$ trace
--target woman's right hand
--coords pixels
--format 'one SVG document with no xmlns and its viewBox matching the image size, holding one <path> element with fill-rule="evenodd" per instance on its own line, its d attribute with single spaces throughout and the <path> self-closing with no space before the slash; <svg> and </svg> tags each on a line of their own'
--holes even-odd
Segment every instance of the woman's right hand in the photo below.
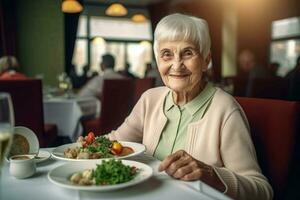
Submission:
<svg viewBox="0 0 300 200">
<path fill-rule="evenodd" d="M 225 186 L 219 178 L 215 172 L 212 166 L 206 164 L 194 158 L 189 154 L 183 150 L 180 150 L 170 155 L 162 161 L 162 162 L 159 167 L 159 171 L 164 171 L 169 175 L 174 178 L 186 181 L 191 181 L 200 180 L 222 192 L 226 191 L 225 190 Z"/>
</svg>

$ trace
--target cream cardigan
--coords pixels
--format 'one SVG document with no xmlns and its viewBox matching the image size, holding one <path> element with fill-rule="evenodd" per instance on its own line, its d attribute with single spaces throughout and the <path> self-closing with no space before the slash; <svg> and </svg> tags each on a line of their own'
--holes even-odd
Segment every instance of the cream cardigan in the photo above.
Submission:
<svg viewBox="0 0 300 200">
<path fill-rule="evenodd" d="M 267 180 L 262 174 L 257 162 L 255 150 L 250 137 L 248 123 L 245 115 L 242 109 L 233 97 L 219 89 L 217 89 L 210 106 L 203 118 L 188 125 L 187 135 L 187 139 L 184 150 L 197 159 L 207 164 L 211 165 L 226 186 L 225 194 L 235 199 L 262 199 L 267 200 L 273 198 L 273 191 Z M 163 111 L 163 105 L 165 97 L 169 89 L 166 87 L 159 87 L 148 90 L 144 93 L 122 125 L 115 131 L 109 134 L 109 138 L 118 140 L 138 142 L 142 142 L 146 147 L 147 153 L 153 155 L 163 129 L 167 121 Z"/>
</svg>

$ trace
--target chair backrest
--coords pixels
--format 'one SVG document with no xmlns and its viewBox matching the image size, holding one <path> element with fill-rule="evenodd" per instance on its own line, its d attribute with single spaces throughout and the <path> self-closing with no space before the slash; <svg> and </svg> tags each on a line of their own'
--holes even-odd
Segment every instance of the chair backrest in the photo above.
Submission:
<svg viewBox="0 0 300 200">
<path fill-rule="evenodd" d="M 280 100 L 264 99 L 251 98 L 235 97 L 244 110 L 249 122 L 251 130 L 251 135 L 256 149 L 259 162 L 263 172 L 268 178 L 274 190 L 276 200 L 285 192 L 289 174 L 289 168 L 290 170 L 294 158 L 296 134 L 299 130 L 298 128 L 299 120 L 299 102 L 292 102 Z"/>
<path fill-rule="evenodd" d="M 136 103 L 139 99 L 142 94 L 147 90 L 154 87 L 155 83 L 155 78 L 145 78 L 141 79 L 135 79 L 135 84 L 134 99 L 134 103 Z"/>
<path fill-rule="evenodd" d="M 41 146 L 43 146 L 42 141 L 43 143 L 44 127 L 43 109 L 42 92 L 42 85 L 41 80 L 29 79 L 27 80 L 0 80 L 0 92 L 5 92 L 10 93 L 14 107 L 15 123 L 16 126 L 25 126 L 29 128 L 35 132 L 39 140 Z"/>
<path fill-rule="evenodd" d="M 124 120 L 128 115 L 132 106 L 133 99 L 134 85 L 134 79 L 104 79 L 103 90 L 101 100 L 101 110 L 100 117 L 101 121 L 100 130 L 101 133 L 106 133 L 117 128 Z"/>
<path fill-rule="evenodd" d="M 283 78 L 279 77 L 274 77 L 272 78 L 257 78 L 252 80 L 250 85 L 249 92 L 249 97 L 262 98 L 280 99 L 285 100 L 288 98 L 289 82 Z"/>
</svg>

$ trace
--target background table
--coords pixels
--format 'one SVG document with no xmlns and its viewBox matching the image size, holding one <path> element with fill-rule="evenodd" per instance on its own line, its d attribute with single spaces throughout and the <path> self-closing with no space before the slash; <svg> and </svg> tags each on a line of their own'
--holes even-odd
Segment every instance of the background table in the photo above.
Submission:
<svg viewBox="0 0 300 200">
<path fill-rule="evenodd" d="M 58 136 L 65 136 L 69 137 L 72 141 L 76 141 L 76 140 L 82 133 L 83 129 L 80 120 L 84 117 L 96 117 L 100 112 L 100 102 L 97 98 L 91 97 L 82 97 L 78 98 L 49 98 L 43 100 L 44 112 L 44 119 L 45 123 L 56 124 L 58 128 Z"/>
<path fill-rule="evenodd" d="M 154 176 L 142 183 L 126 188 L 118 190 L 105 192 L 84 192 L 62 188 L 50 182 L 47 177 L 48 172 L 55 167 L 65 163 L 66 162 L 51 159 L 43 163 L 37 164 L 37 173 L 32 177 L 25 179 L 17 179 L 9 175 L 9 166 L 7 162 L 3 168 L 2 175 L 0 197 L 1 200 L 53 200 L 53 199 L 58 200 L 62 199 L 69 200 L 99 200 L 103 199 L 110 200 L 108 199 L 152 200 L 156 199 L 171 200 L 191 199 L 208 200 L 228 200 L 229 198 L 200 181 L 192 182 L 186 182 L 173 179 L 164 173 L 160 173 L 157 171 L 160 161 L 157 160 L 150 156 L 142 155 L 130 159 L 148 164 L 154 169 Z"/>
</svg>

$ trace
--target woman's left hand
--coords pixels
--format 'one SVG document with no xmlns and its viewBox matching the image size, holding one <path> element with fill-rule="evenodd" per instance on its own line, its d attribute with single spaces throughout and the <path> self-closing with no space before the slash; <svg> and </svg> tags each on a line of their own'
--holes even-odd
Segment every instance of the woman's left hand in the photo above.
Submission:
<svg viewBox="0 0 300 200">
<path fill-rule="evenodd" d="M 219 190 L 223 192 L 225 189 L 225 187 L 214 171 L 213 167 L 193 158 L 193 157 L 183 150 L 180 150 L 170 155 L 162 161 L 162 162 L 159 167 L 159 171 L 164 171 L 169 175 L 174 178 L 186 181 L 189 181 L 200 180 Z"/>
</svg>

